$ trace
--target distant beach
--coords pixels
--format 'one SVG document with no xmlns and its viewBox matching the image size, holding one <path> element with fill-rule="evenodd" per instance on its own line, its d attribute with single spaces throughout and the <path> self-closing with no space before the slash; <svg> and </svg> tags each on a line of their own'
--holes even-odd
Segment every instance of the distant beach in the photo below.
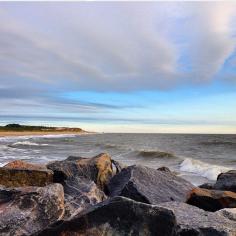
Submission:
<svg viewBox="0 0 236 236">
<path fill-rule="evenodd" d="M 9 124 L 5 126 L 0 126 L 0 137 L 11 136 L 28 136 L 35 135 L 39 136 L 44 135 L 59 135 L 66 134 L 71 135 L 69 134 L 80 135 L 90 133 L 85 131 L 80 128 L 57 127 L 51 127 L 37 126 L 33 126 L 14 124 Z"/>
<path fill-rule="evenodd" d="M 89 134 L 89 132 L 83 131 L 78 132 L 74 131 L 75 132 L 71 131 L 0 131 L 0 137 L 11 136 L 20 136 L 43 135 L 54 135 L 69 134 L 82 135 Z"/>
</svg>

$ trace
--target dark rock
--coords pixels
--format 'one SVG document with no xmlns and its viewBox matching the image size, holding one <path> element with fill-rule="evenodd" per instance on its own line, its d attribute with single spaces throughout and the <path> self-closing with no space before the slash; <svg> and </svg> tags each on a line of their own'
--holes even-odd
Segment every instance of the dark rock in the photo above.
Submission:
<svg viewBox="0 0 236 236">
<path fill-rule="evenodd" d="M 68 221 L 63 221 L 59 224 L 55 224 L 41 232 L 38 236 L 73 236 L 77 235 L 82 236 L 98 236 L 102 235 L 113 236 L 139 236 L 143 235 L 148 236 L 171 236 L 175 235 L 176 224 L 174 215 L 170 210 L 160 207 L 136 202 L 130 199 L 120 197 L 116 197 L 112 199 L 103 202 L 76 216 L 72 219 Z"/>
<path fill-rule="evenodd" d="M 176 218 L 177 224 L 177 234 L 175 235 L 182 236 L 236 236 L 236 226 L 235 222 L 228 219 L 219 214 L 205 211 L 196 207 L 189 205 L 185 203 L 175 202 L 165 202 L 167 203 L 162 203 L 157 206 L 160 206 L 166 208 L 174 212 Z"/>
<path fill-rule="evenodd" d="M 54 172 L 54 182 L 58 182 L 60 183 L 64 181 L 66 179 L 75 176 L 81 176 L 89 179 L 93 181 L 98 185 L 100 189 L 104 190 L 104 189 L 112 176 L 113 172 L 112 171 L 112 164 L 110 156 L 107 154 L 102 153 L 92 158 L 70 157 L 67 159 L 63 161 L 56 161 L 48 164 L 46 167 Z"/>
<path fill-rule="evenodd" d="M 234 193 L 229 191 L 211 190 L 198 188 L 194 188 L 190 193 L 188 198 L 187 203 L 198 207 L 207 211 L 216 211 L 225 208 L 231 208 L 236 207 L 236 193 Z"/>
<path fill-rule="evenodd" d="M 62 218 L 64 213 L 64 194 L 62 185 L 58 184 L 52 184 L 45 187 L 24 187 L 12 189 L 10 188 L 0 188 L 0 236 L 13 236 L 30 235 L 43 229 L 52 223 Z"/>
<path fill-rule="evenodd" d="M 220 173 L 222 174 L 218 175 L 217 180 L 214 186 L 214 189 L 219 190 L 225 190 L 229 191 L 236 192 L 236 170 L 232 170 L 225 173 Z"/>
<path fill-rule="evenodd" d="M 103 191 L 100 190 L 94 182 L 90 180 L 83 177 L 73 177 L 66 179 L 63 184 L 65 197 L 65 212 L 64 219 L 67 219 L 72 217 L 80 212 L 85 209 L 100 202 L 105 200 L 106 196 Z"/>
<path fill-rule="evenodd" d="M 169 168 L 164 166 L 160 167 L 156 170 L 162 171 L 169 172 L 171 172 Z"/>
<path fill-rule="evenodd" d="M 14 187 L 33 186 L 44 186 L 53 182 L 53 172 L 44 166 L 32 164 L 22 161 L 14 161 L 0 168 L 0 185 L 3 185 L 7 187 Z"/>
<path fill-rule="evenodd" d="M 205 183 L 203 184 L 197 187 L 200 187 L 198 188 L 209 189 L 214 189 L 214 184 L 212 183 Z"/>
<path fill-rule="evenodd" d="M 122 171 L 113 177 L 108 185 L 108 191 L 111 196 L 122 196 L 130 198 L 137 201 L 152 204 L 157 204 L 162 202 L 173 201 L 180 201 L 185 202 L 187 198 L 187 194 L 195 187 L 192 184 L 181 178 L 176 176 L 169 172 L 156 170 L 151 168 L 140 166 L 129 166 L 129 167 L 122 169 Z"/>
<path fill-rule="evenodd" d="M 113 160 L 110 161 L 112 161 L 112 165 L 113 175 L 117 174 L 117 173 L 121 172 L 122 169 L 126 167 L 126 166 L 117 161 Z"/>
</svg>

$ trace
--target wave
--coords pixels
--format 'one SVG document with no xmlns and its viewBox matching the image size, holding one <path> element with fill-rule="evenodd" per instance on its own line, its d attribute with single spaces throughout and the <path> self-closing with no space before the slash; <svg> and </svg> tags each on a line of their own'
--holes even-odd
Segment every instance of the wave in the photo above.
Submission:
<svg viewBox="0 0 236 236">
<path fill-rule="evenodd" d="M 205 142 L 200 142 L 201 145 L 227 145 L 234 146 L 235 145 L 236 147 L 236 143 L 231 141 L 207 141 Z"/>
<path fill-rule="evenodd" d="M 36 143 L 28 141 L 18 141 L 20 142 L 16 142 L 12 144 L 7 145 L 10 147 L 25 146 L 48 146 L 48 144 Z"/>
<path fill-rule="evenodd" d="M 2 167 L 8 163 L 3 162 L 5 163 L 1 162 L 0 163 L 0 167 Z"/>
<path fill-rule="evenodd" d="M 136 151 L 136 155 L 139 156 L 147 158 L 151 157 L 149 158 L 175 158 L 177 157 L 173 154 L 168 152 L 153 150 L 138 150 L 140 151 Z"/>
<path fill-rule="evenodd" d="M 214 165 L 197 160 L 194 160 L 190 158 L 186 158 L 180 165 L 180 170 L 182 171 L 194 173 L 201 176 L 209 179 L 210 180 L 216 180 L 218 175 L 223 172 L 230 170 L 231 169 L 223 166 Z"/>
<path fill-rule="evenodd" d="M 107 143 L 103 144 L 105 143 L 96 143 L 95 146 L 101 147 L 107 149 L 105 148 L 110 149 L 122 149 L 129 150 L 129 148 L 127 146 L 118 144 Z"/>
<path fill-rule="evenodd" d="M 8 145 L 0 145 L 0 151 L 4 151 L 9 149 Z"/>
<path fill-rule="evenodd" d="M 41 135 L 35 134 L 37 135 L 30 135 L 14 136 L 8 136 L 0 137 L 0 141 L 7 141 L 22 140 L 35 139 L 35 138 L 39 139 L 50 138 L 61 138 L 74 137 L 81 136 L 81 134 L 45 134 Z"/>
</svg>

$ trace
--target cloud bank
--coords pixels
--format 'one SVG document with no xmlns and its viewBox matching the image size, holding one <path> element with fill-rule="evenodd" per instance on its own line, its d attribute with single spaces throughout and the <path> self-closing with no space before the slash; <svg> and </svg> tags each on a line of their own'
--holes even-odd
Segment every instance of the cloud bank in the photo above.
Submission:
<svg viewBox="0 0 236 236">
<path fill-rule="evenodd" d="M 42 2 L 14 3 L 0 2 L 0 100 L 3 114 L 16 112 L 17 108 L 21 107 L 29 113 L 35 107 L 40 107 L 37 113 L 44 113 L 47 109 L 55 114 L 63 108 L 63 112 L 97 112 L 112 109 L 127 109 L 129 105 L 121 107 L 107 103 L 83 101 L 73 101 L 60 95 L 68 92 L 79 91 L 110 92 L 127 93 L 137 91 L 153 91 L 172 90 L 184 86 L 196 86 L 208 84 L 217 80 L 228 81 L 235 81 L 236 17 L 236 4 L 232 2 L 155 2 L 151 3 L 137 2 L 56 2 Z"/>
</svg>

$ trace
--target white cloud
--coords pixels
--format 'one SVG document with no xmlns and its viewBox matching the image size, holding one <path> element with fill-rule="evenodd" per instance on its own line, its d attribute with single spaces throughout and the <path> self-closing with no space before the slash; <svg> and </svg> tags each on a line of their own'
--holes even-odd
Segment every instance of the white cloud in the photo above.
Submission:
<svg viewBox="0 0 236 236">
<path fill-rule="evenodd" d="M 151 3 L 103 2 L 43 3 L 8 3 L 0 2 L 0 82 L 1 94 L 9 98 L 16 97 L 38 98 L 44 105 L 44 97 L 51 93 L 76 90 L 109 91 L 154 90 L 170 88 L 180 85 L 186 85 L 198 82 L 202 84 L 215 78 L 227 59 L 235 50 L 235 31 L 236 4 L 232 3 L 215 2 L 209 3 L 202 2 L 198 3 L 173 3 L 155 2 Z M 54 102 L 51 97 L 47 99 L 47 103 Z M 235 76 L 231 74 L 230 79 Z"/>
<path fill-rule="evenodd" d="M 235 32 L 235 25 L 232 23 L 236 16 L 236 5 L 231 2 L 214 2 L 198 3 L 196 2 L 186 5 L 186 11 L 191 11 L 190 20 L 187 27 L 188 35 L 189 39 L 188 48 L 191 59 L 192 72 L 192 79 L 201 82 L 213 80 L 217 74 L 224 65 L 226 59 L 230 57 L 234 51 L 236 45 L 236 41 L 233 35 Z"/>
</svg>

